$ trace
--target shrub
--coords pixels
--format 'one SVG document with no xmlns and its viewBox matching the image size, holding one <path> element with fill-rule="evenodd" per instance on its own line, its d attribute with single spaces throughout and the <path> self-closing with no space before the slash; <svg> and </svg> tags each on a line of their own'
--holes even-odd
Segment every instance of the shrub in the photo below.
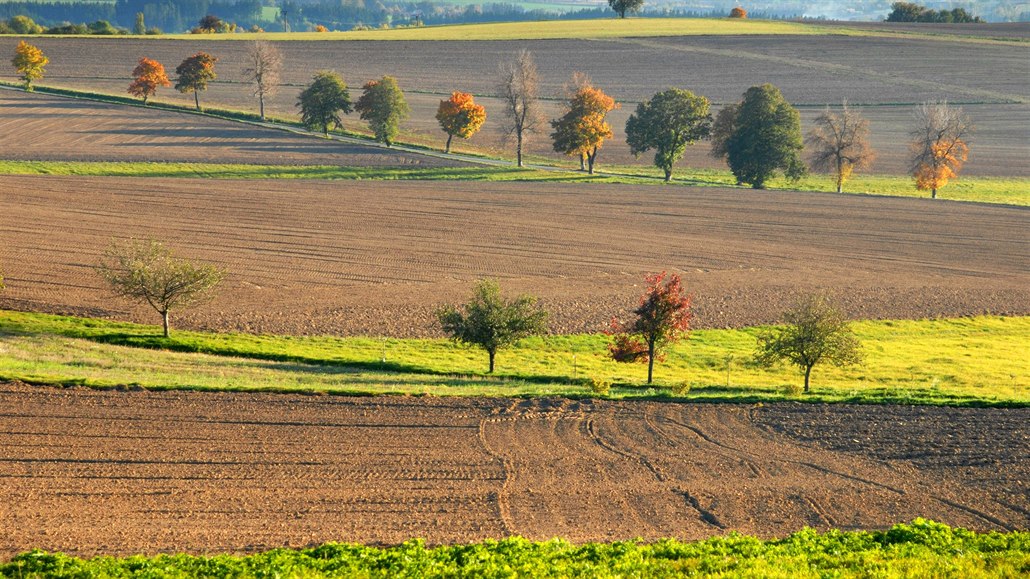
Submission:
<svg viewBox="0 0 1030 579">
<path fill-rule="evenodd" d="M 747 18 L 747 11 L 741 7 L 735 7 L 730 11 L 729 18 L 736 18 L 743 19 Z"/>
<path fill-rule="evenodd" d="M 610 390 L 612 385 L 611 381 L 604 378 L 592 377 L 589 385 L 592 392 L 597 395 L 606 397 L 610 394 Z"/>
</svg>

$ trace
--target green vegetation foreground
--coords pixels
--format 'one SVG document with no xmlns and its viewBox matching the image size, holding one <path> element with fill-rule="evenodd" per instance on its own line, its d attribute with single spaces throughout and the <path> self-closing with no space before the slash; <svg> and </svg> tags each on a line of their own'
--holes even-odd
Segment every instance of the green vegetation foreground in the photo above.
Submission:
<svg viewBox="0 0 1030 579">
<path fill-rule="evenodd" d="M 428 548 L 422 541 L 410 541 L 396 547 L 379 548 L 353 544 L 328 544 L 305 550 L 278 549 L 250 556 L 219 555 L 215 556 L 170 555 L 83 559 L 36 551 L 22 554 L 0 567 L 0 576 L 11 577 L 259 577 L 446 577 L 469 576 L 494 578 L 529 577 L 678 577 L 682 576 L 827 577 L 1019 577 L 1030 571 L 1030 532 L 977 533 L 919 519 L 909 524 L 899 524 L 887 531 L 843 532 L 834 530 L 821 534 L 807 528 L 784 539 L 766 541 L 736 534 L 690 543 L 666 540 L 650 544 L 632 542 L 574 545 L 558 539 L 537 544 L 517 537 L 498 541 Z"/>
</svg>

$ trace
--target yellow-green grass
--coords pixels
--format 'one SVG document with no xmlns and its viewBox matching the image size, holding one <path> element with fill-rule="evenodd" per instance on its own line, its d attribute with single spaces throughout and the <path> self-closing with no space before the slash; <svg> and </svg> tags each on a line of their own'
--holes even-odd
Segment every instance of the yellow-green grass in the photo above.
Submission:
<svg viewBox="0 0 1030 579">
<path fill-rule="evenodd" d="M 767 20 L 716 18 L 638 18 L 618 19 L 613 17 L 608 19 L 556 20 L 445 25 L 404 28 L 319 32 L 208 34 L 172 34 L 141 36 L 75 36 L 81 38 L 175 39 L 209 42 L 214 41 L 249 40 L 259 38 L 284 41 L 316 40 L 475 41 L 570 39 L 588 39 L 717 35 L 835 35 L 936 40 L 993 44 L 1026 45 L 1019 39 L 998 39 L 966 34 L 926 33 L 880 29 L 864 29 Z"/>
<path fill-rule="evenodd" d="M 487 376 L 485 353 L 441 339 L 407 339 L 311 337 L 175 332 L 170 340 L 162 339 L 157 327 L 102 320 L 4 311 L 0 313 L 0 378 L 35 383 L 174 388 L 297 391 L 361 394 L 381 393 L 492 396 L 591 396 L 590 378 L 615 382 L 611 397 L 670 397 L 673 386 L 688 385 L 687 400 L 776 400 L 798 396 L 790 391 L 802 381 L 796 368 L 762 369 L 749 363 L 761 328 L 697 331 L 670 351 L 666 360 L 657 365 L 654 386 L 645 385 L 645 366 L 618 364 L 607 358 L 604 335 L 562 335 L 532 338 L 499 353 L 496 376 Z M 940 404 L 1030 404 L 1030 317 L 984 317 L 914 321 L 862 321 L 854 324 L 864 348 L 865 362 L 852 368 L 817 367 L 813 375 L 813 393 L 802 398 L 815 401 L 900 402 Z"/>
<path fill-rule="evenodd" d="M 658 170 L 640 166 L 604 167 L 595 175 L 569 170 L 520 169 L 502 166 L 486 166 L 439 168 L 392 168 L 346 167 L 326 165 L 271 165 L 192 163 L 40 161 L 0 161 L 0 175 L 66 175 L 89 176 L 242 179 L 448 180 L 556 182 L 644 184 L 662 185 Z M 937 197 L 948 200 L 1030 206 L 1030 178 L 1010 177 L 961 177 L 940 190 Z M 927 198 L 929 193 L 915 189 L 913 180 L 907 176 L 889 175 L 859 175 L 845 185 L 845 193 Z M 673 185 L 735 187 L 735 180 L 730 172 L 684 168 L 675 173 Z M 812 175 L 796 184 L 782 179 L 774 179 L 768 185 L 773 189 L 830 192 L 834 190 L 833 179 L 824 175 Z"/>
</svg>

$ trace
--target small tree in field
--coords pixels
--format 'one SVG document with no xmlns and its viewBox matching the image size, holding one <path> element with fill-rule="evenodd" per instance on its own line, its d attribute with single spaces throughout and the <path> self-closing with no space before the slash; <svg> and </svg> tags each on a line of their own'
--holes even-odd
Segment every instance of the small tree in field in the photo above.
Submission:
<svg viewBox="0 0 1030 579">
<path fill-rule="evenodd" d="M 454 91 L 449 99 L 441 100 L 438 109 L 436 117 L 442 129 L 448 136 L 444 152 L 450 153 L 452 140 L 456 136 L 463 139 L 468 139 L 480 130 L 486 119 L 486 112 L 484 107 L 475 103 L 473 95 L 467 93 Z"/>
<path fill-rule="evenodd" d="M 626 126 L 626 138 L 632 153 L 636 156 L 653 149 L 655 150 L 654 165 L 664 171 L 666 183 L 671 180 L 673 166 L 684 154 L 686 147 L 710 135 L 712 120 L 709 110 L 710 104 L 708 99 L 686 90 L 671 88 L 656 94 L 649 100 L 639 104 L 628 120 Z"/>
<path fill-rule="evenodd" d="M 489 355 L 489 373 L 494 372 L 496 352 L 500 349 L 514 344 L 521 339 L 546 332 L 547 313 L 536 306 L 537 298 L 523 294 L 511 301 L 501 297 L 499 285 L 493 280 L 482 280 L 475 287 L 472 298 L 460 308 L 447 306 L 437 312 L 443 330 L 458 342 L 483 348 Z"/>
<path fill-rule="evenodd" d="M 740 7 L 735 7 L 730 11 L 729 16 L 730 18 L 745 19 L 747 18 L 747 12 L 744 8 Z"/>
<path fill-rule="evenodd" d="M 685 337 L 689 329 L 691 317 L 690 307 L 691 299 L 684 292 L 679 275 L 662 272 L 646 276 L 647 291 L 641 296 L 639 306 L 633 310 L 635 318 L 626 324 L 613 318 L 611 325 L 613 343 L 609 345 L 609 353 L 616 362 L 641 362 L 646 360 L 648 364 L 648 384 L 652 383 L 654 362 L 663 358 L 666 347 Z"/>
<path fill-rule="evenodd" d="M 212 265 L 197 264 L 177 257 L 161 243 L 153 240 L 145 241 L 134 240 L 124 244 L 113 244 L 95 270 L 109 284 L 115 294 L 133 301 L 148 304 L 162 316 L 164 338 L 170 337 L 170 312 L 188 307 L 212 298 L 215 289 L 225 276 L 224 271 Z"/>
<path fill-rule="evenodd" d="M 784 360 L 804 371 L 804 391 L 808 392 L 810 388 L 810 376 L 815 364 L 825 361 L 841 367 L 861 362 L 860 345 L 845 317 L 826 296 L 818 294 L 805 297 L 784 313 L 784 325 L 765 332 L 759 335 L 755 362 L 768 368 Z"/>
<path fill-rule="evenodd" d="M 143 99 L 143 104 L 146 105 L 150 97 L 156 94 L 157 89 L 162 86 L 166 87 L 172 85 L 171 84 L 166 74 L 164 66 L 159 62 L 145 57 L 142 57 L 132 73 L 133 79 L 128 88 L 129 94 Z"/>
<path fill-rule="evenodd" d="M 931 198 L 936 198 L 937 191 L 957 176 L 968 157 L 968 140 L 973 128 L 971 121 L 963 112 L 961 108 L 951 106 L 946 101 L 926 102 L 919 106 L 916 113 L 916 124 L 912 132 L 912 143 L 911 172 L 916 181 L 917 190 L 931 190 Z"/>
<path fill-rule="evenodd" d="M 258 97 L 260 117 L 263 122 L 266 118 L 265 111 L 265 97 L 274 95 L 278 91 L 283 63 L 283 58 L 279 49 L 273 43 L 258 40 L 252 44 L 247 57 L 247 66 L 242 71 L 244 76 L 253 86 L 253 95 Z"/>
<path fill-rule="evenodd" d="M 195 97 L 195 104 L 197 111 L 201 110 L 199 102 L 199 92 L 205 90 L 208 83 L 217 77 L 214 68 L 217 58 L 205 52 L 200 52 L 184 60 L 176 69 L 177 79 L 174 87 L 183 94 L 192 92 Z"/>
<path fill-rule="evenodd" d="M 619 104 L 598 88 L 592 86 L 588 78 L 580 75 L 573 85 L 579 85 L 572 89 L 566 104 L 566 112 L 562 117 L 551 122 L 553 130 L 552 136 L 554 151 L 569 155 L 575 155 L 580 158 L 582 170 L 585 160 L 589 174 L 593 174 L 598 153 L 605 140 L 611 138 L 612 132 L 610 125 L 605 119 L 609 112 L 619 108 Z"/>
<path fill-rule="evenodd" d="M 841 193 L 845 181 L 857 170 L 867 168 L 876 156 L 869 143 L 868 121 L 848 107 L 845 100 L 841 112 L 836 114 L 828 108 L 815 119 L 815 125 L 806 136 L 806 143 L 810 150 L 810 163 L 813 170 L 832 174 L 835 178 L 837 193 Z"/>
<path fill-rule="evenodd" d="M 765 189 L 766 182 L 780 171 L 790 180 L 795 181 L 806 175 L 807 169 L 801 157 L 803 141 L 799 112 L 787 102 L 778 88 L 769 84 L 749 88 L 744 94 L 743 99 L 734 109 L 733 130 L 721 147 L 726 151 L 728 165 L 739 183 L 748 183 L 755 189 Z"/>
<path fill-rule="evenodd" d="M 299 96 L 297 104 L 301 111 L 301 120 L 303 125 L 309 129 L 320 129 L 328 137 L 330 125 L 341 126 L 340 113 L 349 114 L 353 110 L 347 86 L 339 74 L 333 71 L 320 71 L 315 76 L 312 82 Z"/>
<path fill-rule="evenodd" d="M 403 94 L 395 79 L 389 76 L 385 76 L 378 80 L 370 81 L 364 85 L 362 95 L 355 104 L 354 108 L 360 115 L 361 119 L 368 121 L 376 140 L 391 146 L 399 132 L 400 123 L 407 117 L 410 111 Z"/>
<path fill-rule="evenodd" d="M 44 77 L 45 70 L 45 66 L 49 63 L 49 59 L 39 48 L 24 41 L 20 41 L 15 50 L 15 55 L 12 60 L 12 63 L 25 85 L 26 90 L 31 91 L 33 82 Z"/>
<path fill-rule="evenodd" d="M 531 54 L 526 50 L 521 50 L 514 60 L 500 64 L 500 81 L 498 87 L 503 104 L 505 117 L 501 127 L 507 139 L 515 139 L 517 166 L 524 167 L 523 152 L 531 134 L 537 132 L 541 119 L 538 97 L 538 73 Z"/>
<path fill-rule="evenodd" d="M 626 18 L 627 13 L 634 13 L 640 10 L 644 4 L 644 0 L 608 0 L 610 7 L 618 14 L 620 18 Z"/>
</svg>

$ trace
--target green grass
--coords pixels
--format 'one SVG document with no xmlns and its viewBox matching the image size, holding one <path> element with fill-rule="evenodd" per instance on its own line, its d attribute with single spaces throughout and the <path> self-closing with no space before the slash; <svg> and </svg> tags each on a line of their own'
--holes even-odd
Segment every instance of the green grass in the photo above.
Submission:
<svg viewBox="0 0 1030 579">
<path fill-rule="evenodd" d="M 917 518 L 910 524 L 897 525 L 886 531 L 829 531 L 822 534 L 806 528 L 783 539 L 762 540 L 733 533 L 696 542 L 664 540 L 649 544 L 637 542 L 591 543 L 577 546 L 558 539 L 537 543 L 517 537 L 466 545 L 428 547 L 420 540 L 385 548 L 333 543 L 302 550 L 279 549 L 247 556 L 226 555 L 196 556 L 183 554 L 117 558 L 101 557 L 87 560 L 39 551 L 27 552 L 0 566 L 0 575 L 13 578 L 160 577 L 390 577 L 394 578 L 461 577 L 503 578 L 520 577 L 649 577 L 658 578 L 685 577 L 891 577 L 1020 577 L 1030 571 L 1030 533 L 1024 531 L 977 533 Z"/>
<path fill-rule="evenodd" d="M 592 176 L 576 171 L 551 171 L 499 166 L 483 166 L 444 168 L 377 168 L 316 165 L 270 165 L 191 163 L 39 161 L 0 161 L 0 175 L 66 175 L 89 176 L 241 179 L 452 180 L 602 183 L 662 185 L 658 171 L 647 167 L 601 167 L 598 174 Z M 1030 206 L 1030 178 L 964 177 L 953 182 L 938 192 L 939 199 Z M 929 193 L 916 190 L 911 179 L 905 176 L 860 175 L 846 185 L 845 193 L 927 198 Z M 675 174 L 673 185 L 735 187 L 735 180 L 729 171 L 683 169 Z M 771 189 L 829 192 L 835 189 L 831 178 L 821 175 L 813 175 L 796 184 L 779 179 L 770 182 Z"/>
<path fill-rule="evenodd" d="M 800 375 L 793 368 L 760 369 L 749 363 L 759 328 L 695 331 L 656 366 L 656 385 L 645 385 L 645 366 L 616 364 L 605 356 L 605 335 L 561 335 L 527 339 L 514 348 L 499 352 L 497 374 L 487 376 L 485 353 L 440 339 L 401 339 L 276 336 L 175 332 L 170 340 L 161 339 L 159 328 L 104 320 L 0 311 L 0 379 L 39 383 L 104 387 L 133 386 L 157 389 L 215 389 L 293 391 L 353 394 L 408 394 L 494 396 L 590 396 L 588 378 L 613 380 L 612 398 L 671 397 L 671 385 L 690 384 L 686 399 L 755 401 L 791 398 L 788 386 L 800 384 Z M 1027 355 L 1030 317 L 978 317 L 927 321 L 867 321 L 854 324 L 867 356 L 863 365 L 851 368 L 817 367 L 813 375 L 813 392 L 803 398 L 812 401 L 897 402 L 936 404 L 1030 405 L 1030 359 Z"/>
</svg>

